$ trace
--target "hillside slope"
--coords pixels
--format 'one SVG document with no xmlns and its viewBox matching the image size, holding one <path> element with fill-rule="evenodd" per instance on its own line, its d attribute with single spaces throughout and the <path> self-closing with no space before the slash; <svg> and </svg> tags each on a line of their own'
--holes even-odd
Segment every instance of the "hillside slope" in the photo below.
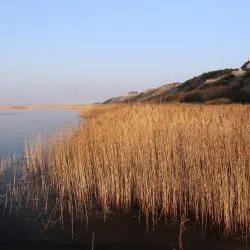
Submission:
<svg viewBox="0 0 250 250">
<path fill-rule="evenodd" d="M 138 102 L 142 102 L 149 101 L 155 98 L 160 96 L 164 96 L 172 89 L 180 85 L 180 83 L 174 83 L 170 84 L 166 84 L 154 89 L 150 89 L 137 94 L 131 95 L 120 96 L 111 98 L 105 101 L 104 103 L 123 103 Z"/>
<path fill-rule="evenodd" d="M 250 103 L 250 66 L 249 68 L 250 62 L 246 62 L 240 69 L 227 69 L 212 71 L 193 78 L 181 83 L 166 84 L 157 88 L 148 90 L 134 95 L 130 95 L 111 98 L 103 103 L 122 103 L 145 102 L 169 102 L 173 101 L 182 102 L 200 102 L 215 103 L 219 102 L 228 103 L 235 102 Z"/>
</svg>

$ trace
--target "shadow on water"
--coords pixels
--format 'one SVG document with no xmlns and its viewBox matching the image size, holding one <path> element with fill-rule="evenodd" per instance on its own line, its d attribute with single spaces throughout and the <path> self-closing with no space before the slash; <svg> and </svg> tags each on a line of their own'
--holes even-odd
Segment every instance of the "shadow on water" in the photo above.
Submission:
<svg viewBox="0 0 250 250">
<path fill-rule="evenodd" d="M 160 223 L 156 225 L 153 232 L 152 227 L 147 232 L 144 221 L 139 222 L 139 217 L 133 212 L 124 213 L 112 212 L 105 223 L 99 215 L 97 211 L 92 211 L 90 215 L 87 230 L 84 225 L 76 222 L 74 230 L 74 239 L 72 239 L 72 234 L 70 221 L 64 223 L 64 227 L 61 231 L 60 223 L 53 220 L 45 232 L 42 221 L 39 217 L 38 214 L 31 209 L 18 209 L 11 215 L 6 211 L 0 218 L 0 249 L 108 249 L 142 249 L 167 250 L 178 249 L 179 226 L 177 222 Z M 214 234 L 209 234 L 203 237 L 200 230 L 194 224 L 190 223 L 186 225 L 186 230 L 183 236 L 183 246 L 185 250 L 202 249 L 206 250 L 217 249 L 225 250 L 250 249 L 246 247 L 245 242 L 239 239 L 227 240 L 220 238 Z"/>
</svg>

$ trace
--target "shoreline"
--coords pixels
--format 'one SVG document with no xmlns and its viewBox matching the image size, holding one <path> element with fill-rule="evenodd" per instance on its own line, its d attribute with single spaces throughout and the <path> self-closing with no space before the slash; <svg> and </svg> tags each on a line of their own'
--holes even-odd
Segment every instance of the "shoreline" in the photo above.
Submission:
<svg viewBox="0 0 250 250">
<path fill-rule="evenodd" d="M 90 107 L 91 106 L 96 105 L 94 104 L 33 104 L 29 105 L 0 105 L 0 110 L 11 110 L 15 109 L 22 110 L 27 110 L 44 109 L 67 109 L 82 110 Z"/>
</svg>

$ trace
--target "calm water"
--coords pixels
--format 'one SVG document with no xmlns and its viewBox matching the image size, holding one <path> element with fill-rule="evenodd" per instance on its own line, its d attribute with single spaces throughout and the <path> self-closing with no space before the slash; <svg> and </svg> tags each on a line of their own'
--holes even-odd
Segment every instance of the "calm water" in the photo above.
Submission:
<svg viewBox="0 0 250 250">
<path fill-rule="evenodd" d="M 66 125 L 76 125 L 78 121 L 78 117 L 79 113 L 77 111 L 69 110 L 0 110 L 0 156 L 8 155 L 12 153 L 23 154 L 25 141 L 30 137 L 39 133 L 41 133 L 47 136 L 57 129 L 65 126 Z"/>
</svg>

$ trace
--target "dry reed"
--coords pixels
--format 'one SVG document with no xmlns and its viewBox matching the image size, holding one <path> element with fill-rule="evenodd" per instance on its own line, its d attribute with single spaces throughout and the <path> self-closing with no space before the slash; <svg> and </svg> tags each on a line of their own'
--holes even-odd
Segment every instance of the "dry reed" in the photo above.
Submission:
<svg viewBox="0 0 250 250">
<path fill-rule="evenodd" d="M 65 211 L 69 212 L 72 222 L 78 218 L 87 218 L 87 214 L 93 202 L 101 206 L 105 217 L 112 208 L 124 210 L 136 207 L 144 214 L 147 220 L 151 219 L 154 225 L 159 217 L 192 218 L 206 230 L 208 226 L 218 226 L 227 234 L 238 230 L 247 234 L 250 228 L 250 129 L 250 107 L 241 105 L 223 105 L 217 106 L 168 104 L 145 104 L 141 105 L 125 105 L 94 116 L 79 128 L 69 128 L 62 132 L 55 134 L 50 138 L 46 149 L 40 139 L 32 143 L 26 150 L 26 180 L 37 178 L 36 195 L 48 202 L 48 197 L 51 192 L 55 194 L 62 221 Z"/>
</svg>

